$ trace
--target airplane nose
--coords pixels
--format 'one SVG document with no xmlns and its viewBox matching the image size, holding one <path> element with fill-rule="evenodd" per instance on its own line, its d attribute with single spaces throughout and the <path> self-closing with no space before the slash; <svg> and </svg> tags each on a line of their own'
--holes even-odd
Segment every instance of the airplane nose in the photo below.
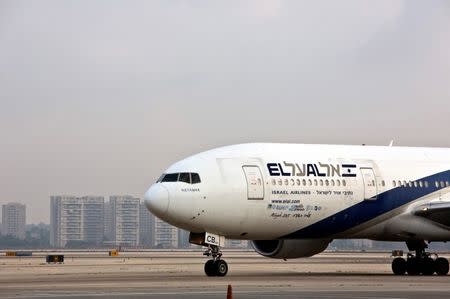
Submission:
<svg viewBox="0 0 450 299">
<path fill-rule="evenodd" d="M 167 212 L 169 204 L 169 195 L 168 191 L 165 187 L 160 184 L 153 184 L 145 194 L 144 199 L 145 204 L 148 210 L 152 212 L 156 216 L 160 218 L 164 217 Z"/>
</svg>

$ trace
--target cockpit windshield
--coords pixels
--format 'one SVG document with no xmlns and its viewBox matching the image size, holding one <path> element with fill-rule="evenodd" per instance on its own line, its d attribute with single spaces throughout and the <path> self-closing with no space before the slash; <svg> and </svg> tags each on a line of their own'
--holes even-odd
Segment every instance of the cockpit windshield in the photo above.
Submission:
<svg viewBox="0 0 450 299">
<path fill-rule="evenodd" d="M 189 173 L 185 172 L 183 173 L 170 173 L 164 174 L 158 179 L 157 183 L 166 182 L 182 182 L 190 184 L 196 184 L 201 182 L 200 177 L 198 173 Z"/>
</svg>

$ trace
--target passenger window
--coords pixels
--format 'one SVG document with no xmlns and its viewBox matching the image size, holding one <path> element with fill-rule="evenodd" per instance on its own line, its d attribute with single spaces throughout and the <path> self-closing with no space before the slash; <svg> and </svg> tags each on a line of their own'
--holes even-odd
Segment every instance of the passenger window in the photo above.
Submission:
<svg viewBox="0 0 450 299">
<path fill-rule="evenodd" d="M 345 186 L 346 186 L 346 181 L 344 180 L 342 180 L 342 185 Z"/>
<path fill-rule="evenodd" d="M 322 179 L 320 181 L 320 186 L 323 186 L 324 183 Z"/>
<path fill-rule="evenodd" d="M 302 181 L 302 185 L 305 186 L 307 185 L 306 181 L 304 178 Z"/>
<path fill-rule="evenodd" d="M 394 188 L 395 186 L 396 188 L 396 181 L 395 180 L 392 182 Z"/>
<path fill-rule="evenodd" d="M 440 184 L 443 189 L 445 186 L 444 182 L 442 181 L 441 180 Z"/>
<path fill-rule="evenodd" d="M 162 180 L 162 182 L 177 182 L 178 180 L 178 178 L 179 174 L 177 173 L 172 173 L 170 174 L 166 174 Z"/>
<path fill-rule="evenodd" d="M 414 186 L 413 185 L 411 181 L 410 182 L 409 180 L 408 185 L 410 188 Z"/>
<path fill-rule="evenodd" d="M 384 180 L 383 179 L 381 183 L 382 187 L 386 187 L 384 186 L 386 185 Z"/>
<path fill-rule="evenodd" d="M 340 180 L 336 180 L 336 183 L 338 187 L 342 184 L 341 183 Z"/>
<path fill-rule="evenodd" d="M 401 187 L 402 185 L 401 181 L 398 181 L 398 186 Z"/>
<path fill-rule="evenodd" d="M 299 187 L 301 184 L 301 183 L 300 179 L 297 179 L 296 182 Z"/>
<path fill-rule="evenodd" d="M 425 181 L 424 184 L 427 189 L 429 186 L 428 181 Z"/>
<path fill-rule="evenodd" d="M 180 173 L 178 181 L 179 180 L 180 182 L 184 182 L 190 184 L 191 182 L 190 173 Z"/>
<path fill-rule="evenodd" d="M 327 180 L 325 180 L 325 185 L 328 186 L 329 186 L 329 181 Z"/>
<path fill-rule="evenodd" d="M 316 178 L 314 181 L 314 185 L 317 186 L 318 184 L 318 182 Z"/>
<path fill-rule="evenodd" d="M 276 180 L 274 179 L 272 179 L 272 185 L 276 185 Z"/>
<path fill-rule="evenodd" d="M 200 177 L 198 173 L 191 173 L 192 184 L 196 184 L 201 182 Z"/>
<path fill-rule="evenodd" d="M 293 179 L 289 180 L 291 181 L 291 186 L 294 186 L 295 184 L 295 180 Z"/>
<path fill-rule="evenodd" d="M 407 182 L 405 181 L 403 181 L 403 187 L 407 187 Z"/>
<path fill-rule="evenodd" d="M 420 188 L 423 188 L 423 182 L 421 181 L 419 181 L 419 184 Z"/>
<path fill-rule="evenodd" d="M 278 185 L 282 186 L 280 185 L 282 185 L 282 180 L 280 178 L 278 181 Z"/>
<path fill-rule="evenodd" d="M 311 186 L 312 186 L 312 180 L 310 178 L 308 181 L 308 185 Z"/>
<path fill-rule="evenodd" d="M 331 182 L 331 186 L 333 186 L 334 188 L 335 184 L 335 182 L 332 178 Z"/>
<path fill-rule="evenodd" d="M 413 183 L 415 188 L 417 188 L 418 187 L 417 182 L 418 181 L 414 181 L 414 183 Z"/>
<path fill-rule="evenodd" d="M 437 181 L 435 181 L 435 184 L 436 188 L 439 188 L 439 182 Z"/>
<path fill-rule="evenodd" d="M 288 179 L 285 179 L 284 181 L 284 185 L 288 186 L 289 182 Z"/>
<path fill-rule="evenodd" d="M 446 182 L 446 187 L 449 187 L 450 185 L 450 184 L 447 180 Z"/>
</svg>

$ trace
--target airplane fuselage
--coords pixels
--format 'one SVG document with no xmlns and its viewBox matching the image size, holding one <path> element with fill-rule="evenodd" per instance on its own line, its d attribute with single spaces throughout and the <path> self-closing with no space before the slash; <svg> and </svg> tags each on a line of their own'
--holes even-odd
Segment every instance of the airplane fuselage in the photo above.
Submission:
<svg viewBox="0 0 450 299">
<path fill-rule="evenodd" d="M 160 218 L 176 226 L 195 233 L 207 232 L 233 239 L 259 240 L 317 238 L 367 238 L 381 240 L 450 240 L 450 230 L 446 225 L 412 214 L 417 208 L 426 204 L 450 201 L 448 193 L 450 178 L 450 149 L 323 145 L 281 144 L 244 144 L 215 149 L 195 155 L 174 164 L 166 170 L 164 174 L 198 174 L 200 181 L 193 183 L 188 180 L 164 180 L 164 176 L 148 190 L 146 198 L 155 198 L 154 193 L 163 194 L 168 201 L 161 206 L 148 204 L 151 211 Z"/>
</svg>

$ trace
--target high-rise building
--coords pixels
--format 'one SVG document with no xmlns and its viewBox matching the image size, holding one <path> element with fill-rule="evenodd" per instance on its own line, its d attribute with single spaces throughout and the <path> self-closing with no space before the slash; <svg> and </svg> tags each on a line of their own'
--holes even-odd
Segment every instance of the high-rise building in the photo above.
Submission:
<svg viewBox="0 0 450 299">
<path fill-rule="evenodd" d="M 154 233 L 155 217 L 149 212 L 144 203 L 141 203 L 140 206 L 140 226 L 139 224 L 140 229 L 139 233 L 140 239 L 140 245 L 144 247 L 153 247 L 154 243 Z"/>
<path fill-rule="evenodd" d="M 12 236 L 19 239 L 25 239 L 26 221 L 26 207 L 24 204 L 16 203 L 10 203 L 2 205 L 2 218 L 1 235 L 7 235 Z"/>
<path fill-rule="evenodd" d="M 139 229 L 140 203 L 140 199 L 129 196 L 110 196 L 110 199 L 109 203 L 112 217 L 111 221 L 112 233 L 112 240 L 116 246 L 133 246 L 131 247 L 139 246 Z"/>
<path fill-rule="evenodd" d="M 109 243 L 114 239 L 113 237 L 112 218 L 112 211 L 111 206 L 109 202 L 105 202 L 104 205 L 104 242 L 105 240 L 108 244 Z"/>
<path fill-rule="evenodd" d="M 185 230 L 181 229 L 178 229 L 178 248 L 187 248 L 191 246 L 191 245 L 189 242 L 189 232 Z"/>
<path fill-rule="evenodd" d="M 155 235 L 154 246 L 158 248 L 177 248 L 178 246 L 178 229 L 175 227 L 171 225 L 156 217 L 155 218 Z"/>
<path fill-rule="evenodd" d="M 104 226 L 104 197 L 100 196 L 85 196 L 81 198 L 83 205 L 83 228 L 84 240 L 90 244 L 101 244 L 103 240 Z"/>
<path fill-rule="evenodd" d="M 50 209 L 50 245 L 56 247 L 64 247 L 68 244 L 83 243 L 94 245 L 98 245 L 103 241 L 104 221 L 104 198 L 99 196 L 87 196 L 83 197 L 67 196 L 51 196 Z"/>
</svg>

